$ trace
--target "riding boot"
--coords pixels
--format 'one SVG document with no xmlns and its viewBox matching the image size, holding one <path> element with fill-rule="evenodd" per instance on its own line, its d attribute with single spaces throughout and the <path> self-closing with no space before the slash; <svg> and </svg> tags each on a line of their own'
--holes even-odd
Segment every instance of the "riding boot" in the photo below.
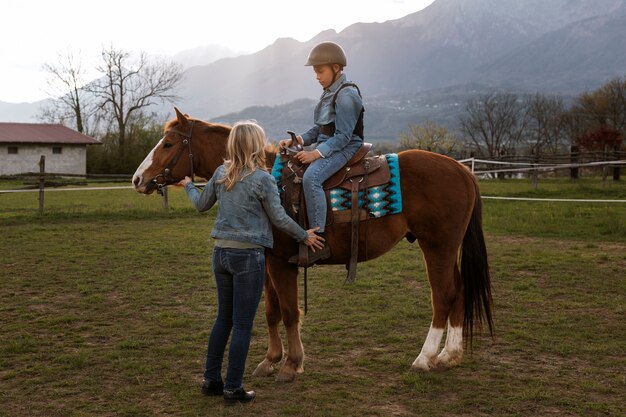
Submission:
<svg viewBox="0 0 626 417">
<path fill-rule="evenodd" d="M 314 251 L 303 243 L 300 243 L 299 248 L 299 253 L 290 257 L 288 261 L 289 263 L 298 264 L 298 266 L 305 267 L 312 265 L 318 261 L 326 259 L 330 257 L 330 248 L 326 242 L 324 242 L 324 246 L 322 249 L 318 249 Z M 324 237 L 324 233 L 316 233 L 323 237 Z"/>
</svg>

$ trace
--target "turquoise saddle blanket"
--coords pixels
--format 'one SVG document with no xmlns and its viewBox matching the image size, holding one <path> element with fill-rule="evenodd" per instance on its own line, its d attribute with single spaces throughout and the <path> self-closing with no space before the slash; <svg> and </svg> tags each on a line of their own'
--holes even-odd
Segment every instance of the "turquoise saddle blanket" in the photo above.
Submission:
<svg viewBox="0 0 626 417">
<path fill-rule="evenodd" d="M 387 215 L 398 214 L 402 212 L 402 198 L 400 184 L 400 174 L 397 154 L 394 153 L 385 155 L 390 171 L 390 180 L 386 184 L 370 187 L 364 190 L 359 190 L 358 207 L 366 210 L 368 217 L 373 218 L 378 218 Z M 334 211 L 350 210 L 352 205 L 351 200 L 352 195 L 351 191 L 341 188 L 334 188 L 329 190 L 330 207 Z M 276 181 L 278 186 L 279 193 L 283 192 L 281 182 L 282 177 L 283 163 L 280 157 L 277 157 L 272 170 L 272 174 Z"/>
</svg>

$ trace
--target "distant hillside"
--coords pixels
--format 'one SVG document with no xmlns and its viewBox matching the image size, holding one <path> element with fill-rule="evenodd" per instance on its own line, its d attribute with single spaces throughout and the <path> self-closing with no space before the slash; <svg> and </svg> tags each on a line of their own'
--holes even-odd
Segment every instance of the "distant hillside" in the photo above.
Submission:
<svg viewBox="0 0 626 417">
<path fill-rule="evenodd" d="M 355 24 L 338 33 L 327 30 L 306 43 L 290 39 L 281 39 L 256 54 L 221 60 L 211 65 L 189 69 L 181 92 L 181 105 L 200 117 L 210 118 L 252 106 L 285 104 L 300 98 L 317 98 L 320 92 L 310 69 L 302 66 L 312 45 L 322 40 L 331 40 L 341 43 L 348 56 L 347 74 L 369 97 L 401 95 L 468 83 L 488 84 L 533 91 L 538 89 L 542 74 L 536 65 L 547 68 L 554 74 L 564 71 L 569 74 L 566 79 L 550 76 L 550 83 L 543 83 L 540 87 L 570 93 L 596 87 L 606 80 L 607 74 L 622 74 L 621 60 L 603 60 L 603 71 L 594 74 L 593 68 L 578 68 L 570 63 L 585 61 L 588 49 L 576 47 L 582 41 L 575 29 L 591 19 L 597 24 L 586 41 L 597 50 L 622 52 L 625 42 L 615 46 L 613 38 L 605 33 L 617 30 L 618 21 L 612 17 L 624 12 L 624 0 L 534 0 L 437 0 L 425 9 L 403 18 L 382 23 Z M 534 45 L 569 45 L 566 61 L 563 53 L 545 53 L 540 64 L 529 62 L 518 69 L 514 81 L 505 77 L 509 69 L 503 64 Z M 493 66 L 502 67 L 502 76 L 493 72 L 493 80 L 483 71 Z"/>
<path fill-rule="evenodd" d="M 476 84 L 450 87 L 414 93 L 396 94 L 389 96 L 378 96 L 364 99 L 365 110 L 364 119 L 366 140 L 370 142 L 392 142 L 397 140 L 401 132 L 406 131 L 409 124 L 420 124 L 427 120 L 446 126 L 453 131 L 458 128 L 459 118 L 465 111 L 465 104 L 470 98 L 494 90 L 489 86 Z M 264 128 L 268 137 L 275 141 L 287 137 L 286 130 L 293 130 L 300 133 L 312 126 L 313 109 L 317 101 L 310 99 L 301 99 L 286 104 L 273 106 L 253 106 L 238 112 L 212 118 L 210 121 L 231 124 L 242 119 L 253 119 L 259 122 Z"/>
<path fill-rule="evenodd" d="M 39 109 L 47 100 L 43 100 L 32 103 L 9 103 L 0 101 L 0 121 L 5 122 L 16 122 L 21 123 L 32 122 L 38 122 L 36 116 L 39 111 Z"/>
<path fill-rule="evenodd" d="M 568 25 L 561 29 L 542 36 L 536 40 L 507 54 L 491 63 L 478 68 L 474 77 L 489 81 L 492 85 L 522 85 L 529 89 L 571 92 L 595 87 L 617 76 L 626 76 L 626 15 L 590 18 Z"/>
<path fill-rule="evenodd" d="M 228 57 L 234 57 L 243 55 L 243 53 L 232 50 L 224 46 L 211 44 L 201 47 L 194 48 L 182 51 L 176 54 L 172 58 L 173 61 L 180 64 L 185 68 L 202 65 L 207 65 L 220 59 Z"/>
<path fill-rule="evenodd" d="M 305 43 L 286 37 L 253 54 L 219 59 L 207 65 L 195 65 L 185 71 L 183 81 L 177 93 L 182 98 L 175 104 L 192 116 L 208 120 L 217 118 L 227 120 L 237 117 L 267 118 L 268 131 L 280 133 L 287 126 L 309 126 L 312 108 L 308 100 L 316 100 L 321 92 L 311 69 L 303 65 L 312 46 L 323 40 L 336 41 L 344 47 L 348 56 L 347 77 L 359 85 L 367 105 L 366 118 L 372 138 L 384 138 L 397 127 L 409 122 L 418 123 L 425 118 L 453 123 L 455 110 L 462 106 L 471 94 L 488 89 L 503 89 L 518 92 L 556 92 L 569 96 L 598 87 L 611 78 L 626 75 L 626 0 L 436 0 L 428 8 L 401 18 L 381 23 L 356 23 L 339 33 L 328 29 Z M 203 62 L 209 49 L 186 51 L 183 55 L 186 62 Z M 168 104 L 155 109 L 168 116 L 172 116 L 172 106 Z M 4 119 L 6 110 L 0 107 L 0 119 Z"/>
</svg>

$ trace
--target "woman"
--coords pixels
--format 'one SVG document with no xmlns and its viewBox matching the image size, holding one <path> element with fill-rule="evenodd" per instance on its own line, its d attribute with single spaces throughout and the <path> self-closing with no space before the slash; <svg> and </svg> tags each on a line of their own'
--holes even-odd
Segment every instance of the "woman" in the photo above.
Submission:
<svg viewBox="0 0 626 417">
<path fill-rule="evenodd" d="M 254 122 L 246 121 L 233 125 L 227 144 L 227 159 L 217 170 L 200 193 L 188 176 L 181 181 L 190 200 L 199 212 L 207 211 L 218 201 L 218 212 L 211 235 L 215 240 L 212 262 L 218 292 L 218 314 L 209 337 L 202 393 L 206 395 L 222 395 L 227 403 L 248 402 L 255 398 L 254 391 L 245 391 L 243 387 L 243 375 L 251 337 L 253 322 L 262 292 L 265 274 L 265 248 L 273 247 L 272 224 L 313 250 L 323 248 L 323 238 L 315 234 L 315 229 L 304 230 L 288 216 L 281 205 L 276 182 L 266 170 L 265 151 L 266 138 L 263 129 Z M 225 381 L 221 373 L 224 351 L 232 330 L 232 336 L 229 349 L 229 358 Z"/>
</svg>

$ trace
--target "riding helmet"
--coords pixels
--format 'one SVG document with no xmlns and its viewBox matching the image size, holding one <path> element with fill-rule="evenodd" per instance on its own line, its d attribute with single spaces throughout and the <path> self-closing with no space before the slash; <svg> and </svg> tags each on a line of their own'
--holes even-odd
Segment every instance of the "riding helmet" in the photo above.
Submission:
<svg viewBox="0 0 626 417">
<path fill-rule="evenodd" d="M 310 52 L 305 66 L 311 66 L 329 64 L 338 64 L 345 68 L 347 64 L 346 56 L 342 47 L 334 42 L 326 41 L 327 42 L 322 42 L 313 47 Z"/>
</svg>

